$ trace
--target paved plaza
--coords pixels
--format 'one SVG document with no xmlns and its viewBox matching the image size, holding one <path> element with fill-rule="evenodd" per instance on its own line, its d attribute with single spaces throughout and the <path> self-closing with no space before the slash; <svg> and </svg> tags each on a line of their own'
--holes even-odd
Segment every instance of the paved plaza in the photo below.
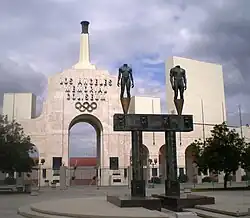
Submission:
<svg viewBox="0 0 250 218">
<path fill-rule="evenodd" d="M 22 217 L 16 214 L 19 207 L 40 202 L 42 201 L 62 199 L 71 198 L 85 198 L 97 196 L 98 197 L 105 196 L 108 194 L 114 194 L 119 195 L 128 194 L 130 190 L 126 187 L 101 187 L 99 190 L 95 187 L 91 187 L 88 186 L 84 187 L 71 187 L 64 191 L 58 189 L 54 190 L 50 188 L 42 188 L 38 196 L 31 196 L 28 194 L 6 194 L 0 193 L 0 217 L 13 218 Z M 225 210 L 232 211 L 247 212 L 250 204 L 250 191 L 212 191 L 210 192 L 202 192 L 196 193 L 201 195 L 214 196 L 216 199 L 216 204 L 210 207 Z M 164 193 L 164 185 L 157 185 L 153 188 L 147 189 L 147 195 L 151 195 L 153 193 Z M 212 185 L 210 184 L 206 185 L 201 186 L 206 188 Z M 189 187 L 193 184 L 188 185 L 184 185 Z M 241 186 L 246 185 L 242 183 Z"/>
</svg>

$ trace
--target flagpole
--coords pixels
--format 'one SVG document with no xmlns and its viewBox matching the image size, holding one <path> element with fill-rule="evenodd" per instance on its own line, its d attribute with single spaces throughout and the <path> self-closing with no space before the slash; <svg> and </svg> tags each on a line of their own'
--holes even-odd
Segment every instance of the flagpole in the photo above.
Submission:
<svg viewBox="0 0 250 218">
<path fill-rule="evenodd" d="M 152 112 L 154 115 L 154 102 L 152 98 Z M 155 145 L 155 132 L 153 132 L 153 145 Z"/>
<path fill-rule="evenodd" d="M 64 105 L 65 101 L 64 103 L 65 92 L 63 92 L 62 107 L 62 154 L 61 155 L 63 159 L 64 149 Z M 68 160 L 68 164 L 69 166 L 69 162 Z"/>
<path fill-rule="evenodd" d="M 222 101 L 222 114 L 223 122 L 227 121 L 225 119 L 224 103 Z"/>
<path fill-rule="evenodd" d="M 241 138 L 243 138 L 243 134 L 242 123 L 242 116 L 241 109 L 241 105 L 238 105 L 239 116 L 240 124 L 240 130 Z"/>
<path fill-rule="evenodd" d="M 202 119 L 202 125 L 203 137 L 203 141 L 205 145 L 205 125 L 204 121 L 205 123 L 204 118 L 204 108 L 203 101 L 201 98 L 201 105 Z"/>
</svg>

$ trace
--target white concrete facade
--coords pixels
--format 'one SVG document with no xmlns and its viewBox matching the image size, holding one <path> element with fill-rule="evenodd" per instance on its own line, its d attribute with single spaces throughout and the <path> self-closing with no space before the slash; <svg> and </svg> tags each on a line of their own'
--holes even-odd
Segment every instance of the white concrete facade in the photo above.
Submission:
<svg viewBox="0 0 250 218">
<path fill-rule="evenodd" d="M 36 111 L 36 96 L 31 93 L 5 93 L 4 95 L 3 114 L 7 115 L 10 120 L 16 119 L 14 120 L 27 119 L 31 119 L 35 117 Z"/>
<path fill-rule="evenodd" d="M 177 141 L 178 163 L 179 167 L 187 168 L 186 165 L 192 165 L 192 159 L 190 163 L 187 163 L 185 157 L 185 149 L 196 139 L 208 137 L 214 124 L 219 124 L 226 120 L 225 98 L 222 66 L 217 64 L 208 63 L 180 57 L 171 57 L 166 62 L 166 91 L 167 113 L 171 113 L 175 112 L 175 106 L 173 100 L 173 91 L 170 82 L 170 69 L 175 66 L 179 65 L 186 70 L 187 84 L 187 89 L 184 93 L 184 101 L 183 114 L 193 114 L 194 122 L 199 125 L 194 125 L 194 131 L 187 133 L 177 133 Z M 190 177 L 193 173 L 192 166 L 188 168 L 186 174 Z M 209 125 L 203 125 L 201 124 L 211 124 Z"/>
<path fill-rule="evenodd" d="M 116 86 L 117 82 L 117 76 L 110 75 L 108 71 L 95 69 L 97 68 L 89 62 L 89 34 L 81 34 L 80 53 L 79 62 L 70 69 L 65 70 L 48 78 L 48 91 L 47 98 L 43 104 L 42 114 L 38 117 L 34 118 L 35 104 L 34 94 L 28 93 L 23 94 L 11 93 L 4 94 L 4 107 L 3 114 L 7 115 L 10 120 L 15 119 L 23 126 L 25 133 L 31 137 L 31 141 L 38 149 L 40 159 L 46 159 L 42 168 L 51 169 L 53 157 L 62 157 L 62 162 L 65 166 L 69 166 L 69 156 L 68 152 L 69 140 L 69 131 L 72 126 L 78 122 L 88 122 L 97 130 L 97 138 L 98 168 L 103 169 L 101 177 L 98 182 L 102 185 L 110 185 L 110 181 L 113 171 L 109 169 L 109 157 L 119 157 L 119 165 L 122 178 L 124 173 L 123 169 L 130 165 L 130 158 L 131 142 L 130 133 L 117 132 L 113 132 L 113 115 L 116 113 L 122 113 L 122 109 L 119 96 L 120 88 Z M 160 99 L 155 98 L 137 97 L 132 97 L 130 110 L 136 113 L 143 113 L 142 109 L 148 108 L 147 113 L 152 113 L 153 109 L 156 113 L 160 113 Z M 164 144 L 164 140 L 161 135 L 148 134 L 144 134 L 143 143 L 147 145 L 150 154 L 154 155 L 158 155 L 158 145 Z M 53 175 L 53 169 L 47 172 L 47 180 L 59 179 L 57 175 Z M 45 185 L 45 179 L 41 177 L 40 185 Z M 82 110 L 78 109 L 76 105 L 80 105 Z M 86 108 L 82 105 L 83 103 L 86 104 Z M 154 140 L 154 145 L 151 144 Z"/>
<path fill-rule="evenodd" d="M 224 84 L 222 66 L 217 64 L 202 62 L 185 58 L 177 57 L 172 57 L 167 60 L 166 65 L 166 89 L 167 111 L 170 114 L 175 108 L 173 100 L 173 91 L 170 84 L 169 73 L 170 69 L 175 66 L 179 65 L 186 70 L 187 84 L 187 89 L 184 94 L 185 103 L 183 109 L 183 114 L 193 114 L 195 123 L 202 123 L 202 101 L 203 103 L 204 122 L 207 124 L 214 124 L 221 123 L 226 120 L 225 98 L 224 89 Z"/>
<path fill-rule="evenodd" d="M 45 102 L 44 102 L 42 114 L 37 118 L 33 119 L 17 119 L 23 126 L 26 134 L 30 135 L 33 144 L 38 148 L 40 157 L 45 159 L 45 163 L 43 167 L 48 168 L 52 168 L 52 157 L 62 157 L 62 161 L 67 167 L 68 163 L 68 136 L 69 130 L 72 120 L 79 116 L 79 122 L 83 121 L 92 123 L 100 133 L 99 137 L 100 141 L 100 168 L 109 168 L 109 156 L 118 156 L 120 165 L 123 166 L 128 166 L 128 159 L 123 155 L 129 153 L 130 145 L 129 135 L 117 133 L 113 132 L 113 128 L 112 124 L 113 120 L 113 114 L 122 112 L 119 99 L 119 91 L 115 84 L 116 84 L 116 78 L 109 75 L 107 71 L 91 70 L 79 70 L 69 69 L 60 74 L 57 74 L 49 78 L 48 91 L 48 96 Z M 65 92 L 67 88 L 59 83 L 66 78 L 72 78 L 74 84 L 77 84 L 79 80 L 84 78 L 88 81 L 92 79 L 104 82 L 105 79 L 112 82 L 112 86 L 107 88 L 107 95 L 105 96 L 105 100 L 98 100 L 97 104 L 97 108 L 90 113 L 86 112 L 81 112 L 74 107 L 78 99 L 74 100 L 72 98 L 73 85 L 69 87 L 71 96 L 71 100 L 67 100 L 68 94 L 69 93 Z M 106 183 L 106 181 L 102 181 L 102 185 Z"/>
</svg>

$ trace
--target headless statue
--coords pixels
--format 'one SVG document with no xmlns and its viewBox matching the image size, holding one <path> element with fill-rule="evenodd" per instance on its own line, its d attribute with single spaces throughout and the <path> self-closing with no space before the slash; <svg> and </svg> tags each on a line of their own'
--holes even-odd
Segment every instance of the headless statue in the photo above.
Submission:
<svg viewBox="0 0 250 218">
<path fill-rule="evenodd" d="M 184 95 L 183 95 L 185 90 L 187 89 L 187 85 L 186 74 L 185 70 L 178 65 L 176 66 L 170 70 L 170 80 L 172 88 L 174 91 L 174 99 L 176 100 L 178 97 L 178 91 L 180 94 L 180 99 L 184 100 Z"/>
<path fill-rule="evenodd" d="M 130 89 L 134 87 L 134 84 L 132 72 L 132 68 L 130 68 L 127 64 L 123 64 L 119 69 L 119 72 L 117 85 L 118 87 L 121 86 L 121 90 L 120 97 L 121 99 L 124 98 L 124 94 L 125 88 L 126 86 L 127 98 L 131 98 Z"/>
</svg>

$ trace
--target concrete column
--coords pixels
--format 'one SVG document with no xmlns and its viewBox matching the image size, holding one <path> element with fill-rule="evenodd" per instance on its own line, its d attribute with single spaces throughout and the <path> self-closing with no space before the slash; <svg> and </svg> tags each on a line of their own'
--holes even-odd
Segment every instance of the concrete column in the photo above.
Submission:
<svg viewBox="0 0 250 218">
<path fill-rule="evenodd" d="M 6 177 L 6 173 L 4 173 L 0 171 L 0 181 L 4 181 Z"/>
<path fill-rule="evenodd" d="M 236 180 L 235 181 L 239 183 L 242 181 L 241 168 L 240 168 L 236 171 L 236 175 L 234 176 L 236 176 Z"/>
<path fill-rule="evenodd" d="M 197 184 L 202 184 L 202 182 L 203 174 L 201 172 L 201 175 L 198 175 L 197 173 Z"/>
<path fill-rule="evenodd" d="M 16 185 L 19 186 L 23 186 L 24 184 L 24 173 L 20 173 L 20 175 L 19 177 L 19 173 L 17 173 L 16 178 Z"/>
<path fill-rule="evenodd" d="M 224 183 L 224 173 L 222 172 L 221 171 L 218 175 L 218 183 Z"/>
<path fill-rule="evenodd" d="M 61 190 L 65 190 L 67 186 L 66 185 L 66 167 L 65 166 L 61 166 L 60 169 L 60 188 Z"/>
<path fill-rule="evenodd" d="M 66 167 L 66 186 L 69 187 L 70 185 L 71 175 L 70 171 L 70 167 Z"/>
</svg>

